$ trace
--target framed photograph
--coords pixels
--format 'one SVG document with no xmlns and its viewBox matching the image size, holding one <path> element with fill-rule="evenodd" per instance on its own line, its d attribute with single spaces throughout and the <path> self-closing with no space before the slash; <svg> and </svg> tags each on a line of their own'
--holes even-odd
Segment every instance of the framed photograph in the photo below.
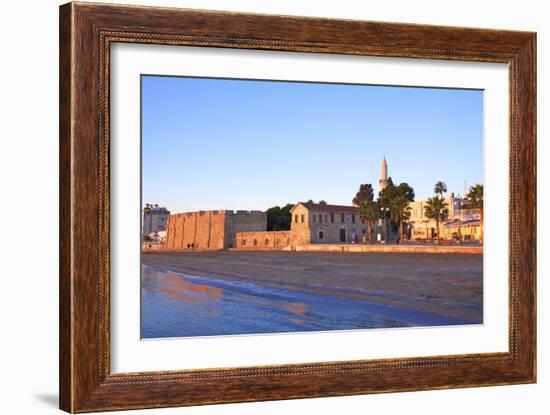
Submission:
<svg viewBox="0 0 550 415">
<path fill-rule="evenodd" d="M 69 2 L 60 8 L 60 407 L 69 413 L 528 383 L 536 382 L 536 72 L 536 34 L 524 32 Z"/>
</svg>

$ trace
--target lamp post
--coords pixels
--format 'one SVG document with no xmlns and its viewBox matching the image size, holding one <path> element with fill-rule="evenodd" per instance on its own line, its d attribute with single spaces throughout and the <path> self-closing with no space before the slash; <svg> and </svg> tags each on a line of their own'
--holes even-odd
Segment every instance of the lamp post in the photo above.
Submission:
<svg viewBox="0 0 550 415">
<path fill-rule="evenodd" d="M 387 207 L 381 207 L 381 211 L 383 216 L 384 236 L 384 243 L 387 244 L 388 242 L 387 221 L 386 223 L 387 212 L 389 212 L 389 208 Z"/>
<path fill-rule="evenodd" d="M 459 193 L 458 198 L 458 233 L 459 245 L 462 241 L 461 234 L 461 215 L 462 199 Z"/>
</svg>

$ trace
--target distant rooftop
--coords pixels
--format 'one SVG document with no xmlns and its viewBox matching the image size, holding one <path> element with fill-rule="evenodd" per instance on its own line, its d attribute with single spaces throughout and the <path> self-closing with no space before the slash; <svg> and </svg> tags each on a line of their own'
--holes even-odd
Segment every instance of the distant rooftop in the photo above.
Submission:
<svg viewBox="0 0 550 415">
<path fill-rule="evenodd" d="M 165 213 L 169 213 L 169 212 L 165 207 L 161 207 L 157 205 L 147 204 L 146 205 L 143 210 L 146 212 L 152 212 Z"/>
<path fill-rule="evenodd" d="M 359 210 L 359 208 L 354 206 L 336 205 L 328 204 L 324 204 L 305 202 L 298 202 L 309 210 L 316 210 L 325 212 L 344 213 L 357 213 Z"/>
</svg>

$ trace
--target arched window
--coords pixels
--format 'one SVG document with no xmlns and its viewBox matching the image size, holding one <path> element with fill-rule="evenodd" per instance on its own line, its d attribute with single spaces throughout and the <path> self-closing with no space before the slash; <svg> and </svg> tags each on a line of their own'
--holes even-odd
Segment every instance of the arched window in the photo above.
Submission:
<svg viewBox="0 0 550 415">
<path fill-rule="evenodd" d="M 254 246 L 257 246 L 257 239 L 254 239 L 253 242 Z"/>
<path fill-rule="evenodd" d="M 319 239 L 322 240 L 324 239 L 324 231 L 320 230 L 322 231 L 319 231 Z"/>
<path fill-rule="evenodd" d="M 264 242 L 265 245 L 269 245 L 269 240 L 267 237 Z"/>
</svg>

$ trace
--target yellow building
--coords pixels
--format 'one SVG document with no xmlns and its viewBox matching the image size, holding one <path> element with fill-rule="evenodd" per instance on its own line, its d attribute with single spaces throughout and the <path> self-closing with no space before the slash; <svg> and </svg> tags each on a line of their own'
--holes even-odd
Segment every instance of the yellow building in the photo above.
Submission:
<svg viewBox="0 0 550 415">
<path fill-rule="evenodd" d="M 447 205 L 448 211 L 448 220 L 440 222 L 441 239 L 450 240 L 460 239 L 462 241 L 479 240 L 481 235 L 480 217 L 480 213 L 479 209 L 467 209 L 467 199 L 456 197 L 452 192 L 450 196 L 444 199 Z M 410 203 L 411 215 L 408 221 L 411 229 L 411 240 L 427 240 L 437 238 L 437 224 L 435 220 L 426 217 L 424 209 L 428 200 L 420 200 Z"/>
<path fill-rule="evenodd" d="M 445 223 L 441 226 L 442 238 L 448 240 L 455 240 L 459 239 L 462 241 L 479 241 L 481 236 L 481 228 L 479 220 L 469 220 L 461 221 L 457 220 L 449 221 Z"/>
</svg>

